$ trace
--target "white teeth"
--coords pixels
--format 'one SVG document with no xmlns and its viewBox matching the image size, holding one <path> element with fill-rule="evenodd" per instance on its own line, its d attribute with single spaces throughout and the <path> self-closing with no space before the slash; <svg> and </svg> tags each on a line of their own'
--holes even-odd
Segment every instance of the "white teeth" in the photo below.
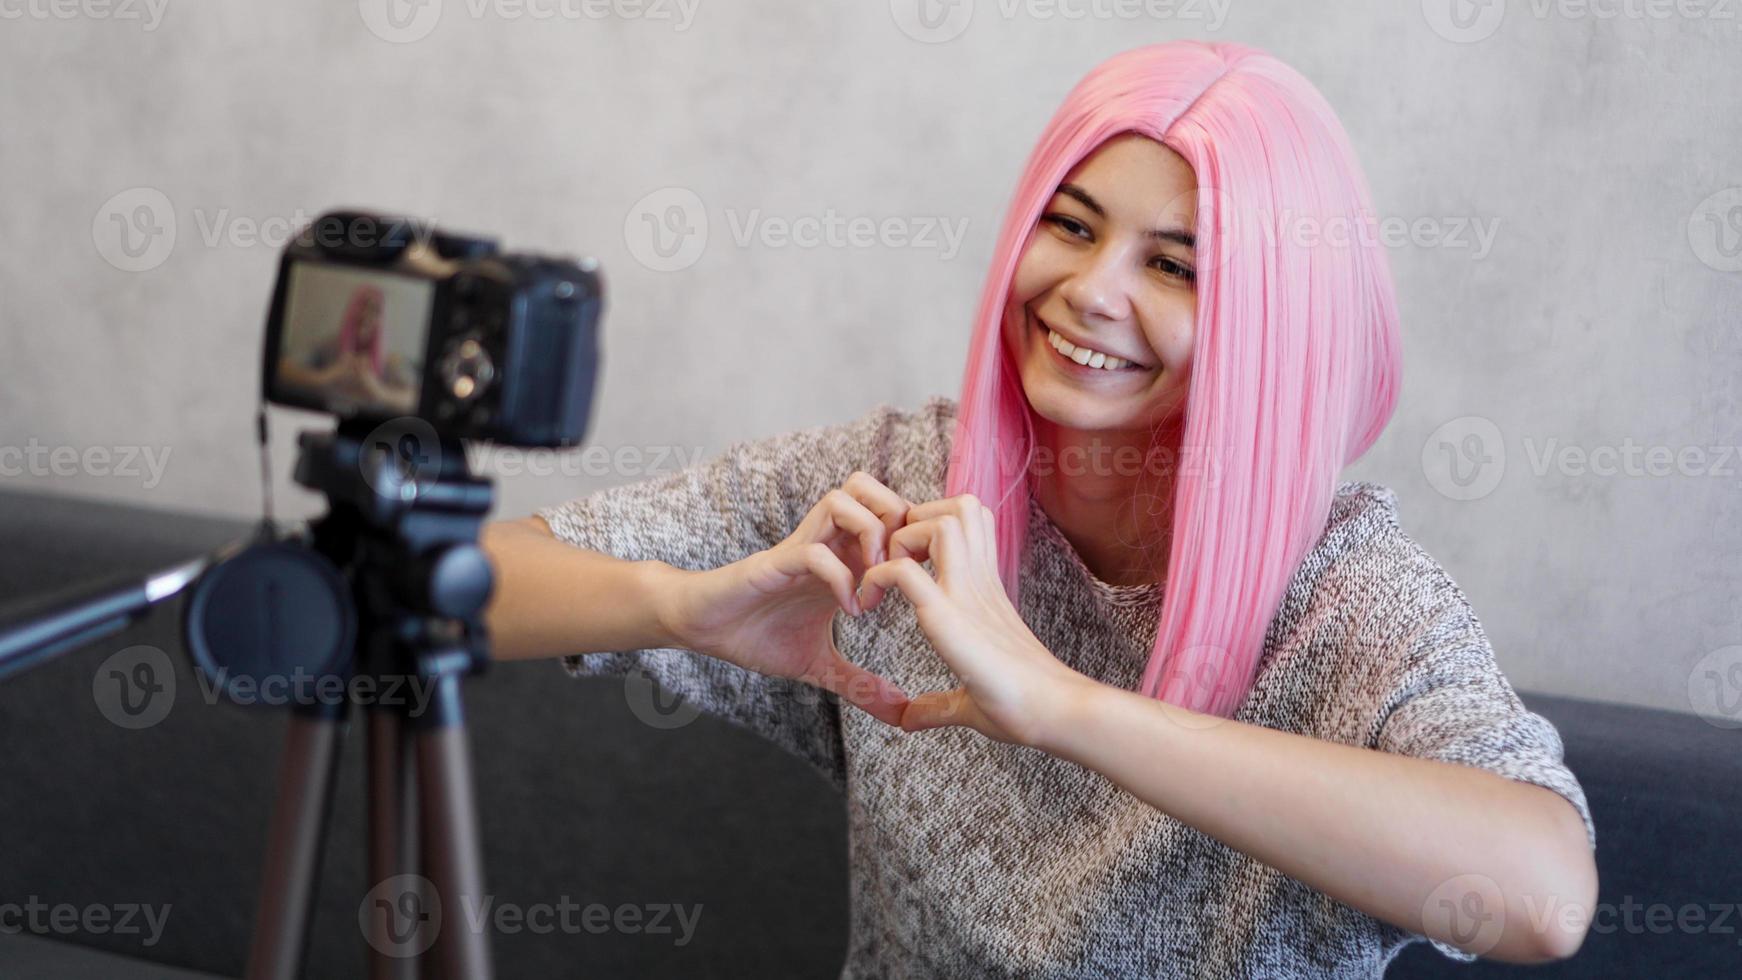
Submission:
<svg viewBox="0 0 1742 980">
<path fill-rule="evenodd" d="M 1049 328 L 1047 334 L 1049 343 L 1062 354 L 1080 364 L 1107 370 L 1120 370 L 1131 363 L 1121 358 L 1086 348 L 1077 347 Z"/>
</svg>

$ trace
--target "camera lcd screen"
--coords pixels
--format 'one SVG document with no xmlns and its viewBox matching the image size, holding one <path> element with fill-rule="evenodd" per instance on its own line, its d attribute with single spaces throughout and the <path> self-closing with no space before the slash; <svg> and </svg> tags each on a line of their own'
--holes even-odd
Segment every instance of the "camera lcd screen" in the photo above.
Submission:
<svg viewBox="0 0 1742 980">
<path fill-rule="evenodd" d="M 432 281 L 363 268 L 294 262 L 290 270 L 275 374 L 278 385 L 287 394 L 311 399 L 337 414 L 397 416 L 416 413 L 435 285 Z"/>
</svg>

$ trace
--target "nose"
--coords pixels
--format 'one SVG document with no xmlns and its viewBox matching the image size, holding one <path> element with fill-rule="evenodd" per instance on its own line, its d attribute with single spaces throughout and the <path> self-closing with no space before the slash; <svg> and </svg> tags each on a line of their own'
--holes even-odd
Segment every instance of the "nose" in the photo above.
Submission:
<svg viewBox="0 0 1742 980">
<path fill-rule="evenodd" d="M 1060 294 L 1080 320 L 1086 321 L 1091 317 L 1115 321 L 1127 318 L 1132 308 L 1122 248 L 1104 247 L 1094 251 L 1079 267 L 1070 274 L 1060 288 Z"/>
</svg>

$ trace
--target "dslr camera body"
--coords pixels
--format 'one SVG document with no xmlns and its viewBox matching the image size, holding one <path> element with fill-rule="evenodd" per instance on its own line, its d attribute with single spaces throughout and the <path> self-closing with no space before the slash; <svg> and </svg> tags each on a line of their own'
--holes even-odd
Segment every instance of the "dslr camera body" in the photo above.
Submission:
<svg viewBox="0 0 1742 980">
<path fill-rule="evenodd" d="M 442 437 L 529 447 L 565 447 L 577 444 L 586 433 L 599 357 L 597 327 L 604 300 L 597 261 L 501 252 L 493 239 L 441 231 L 406 217 L 344 209 L 323 214 L 299 232 L 283 251 L 268 319 L 263 362 L 263 391 L 270 402 L 333 414 L 343 422 L 382 422 L 410 417 L 425 421 Z"/>
</svg>

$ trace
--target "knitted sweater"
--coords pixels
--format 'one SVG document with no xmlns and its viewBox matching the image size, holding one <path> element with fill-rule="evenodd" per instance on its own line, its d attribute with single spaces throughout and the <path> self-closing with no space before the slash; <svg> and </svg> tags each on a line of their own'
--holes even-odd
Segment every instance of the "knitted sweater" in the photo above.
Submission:
<svg viewBox="0 0 1742 980">
<path fill-rule="evenodd" d="M 844 793 L 849 820 L 851 931 L 843 978 L 1094 977 L 1377 977 L 1403 945 L 1426 937 L 1382 923 L 1185 825 L 1082 766 L 957 727 L 906 734 L 807 684 L 764 676 L 684 649 L 570 655 L 560 661 L 572 676 L 647 675 L 697 708 L 748 728 L 801 757 Z M 1322 537 L 1294 575 L 1268 631 L 1254 687 L 1235 720 L 1349 745 L 1468 765 L 1549 788 L 1572 802 L 1595 837 L 1582 788 L 1563 762 L 1561 740 L 1550 722 L 1525 708 L 1499 669 L 1481 626 L 1455 582 L 1400 527 L 1393 491 L 1373 482 L 1340 484 Z M 687 470 L 601 491 L 538 511 L 561 540 L 627 559 L 656 559 L 686 569 L 712 569 L 778 544 L 824 494 L 861 468 L 915 503 L 941 498 L 957 403 L 940 395 L 909 412 L 882 404 L 854 420 L 736 444 Z M 1115 586 L 1097 579 L 1032 497 L 1018 609 L 1039 640 L 1073 670 L 1120 688 L 1135 689 L 1157 630 L 1160 585 Z M 876 609 L 859 619 L 837 615 L 834 634 L 844 655 L 914 694 L 957 686 L 953 673 L 925 640 L 910 603 L 894 589 Z M 1446 956 L 1475 958 L 1434 940 Z"/>
</svg>

